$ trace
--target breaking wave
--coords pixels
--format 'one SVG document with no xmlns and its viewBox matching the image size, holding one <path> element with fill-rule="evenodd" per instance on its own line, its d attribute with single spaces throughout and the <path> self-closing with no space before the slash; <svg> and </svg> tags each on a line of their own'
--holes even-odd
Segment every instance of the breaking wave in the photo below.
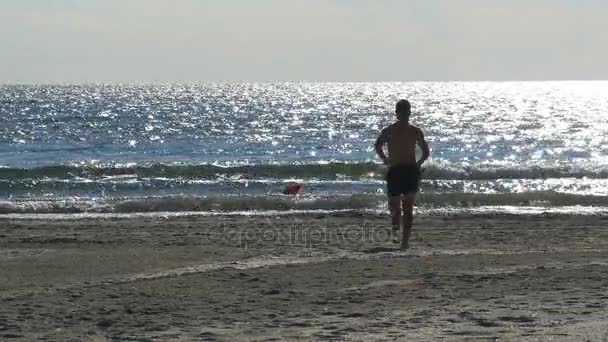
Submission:
<svg viewBox="0 0 608 342">
<path fill-rule="evenodd" d="M 280 195 L 199 197 L 191 196 L 181 196 L 117 199 L 97 199 L 75 198 L 44 200 L 46 199 L 0 201 L 0 214 L 23 213 L 123 213 L 160 212 L 198 212 L 208 211 L 217 212 L 240 211 L 265 211 L 314 210 L 381 209 L 385 208 L 385 195 L 363 194 L 362 195 L 311 197 L 297 197 Z M 417 205 L 422 208 L 463 208 L 487 206 L 516 206 L 549 207 L 581 206 L 594 207 L 608 207 L 608 196 L 577 195 L 553 192 L 529 192 L 523 193 L 483 194 L 473 193 L 423 193 L 418 196 Z"/>
<path fill-rule="evenodd" d="M 325 179 L 329 180 L 346 179 L 383 179 L 386 167 L 376 163 L 336 163 L 292 164 L 268 164 L 224 166 L 210 164 L 192 165 L 180 165 L 158 164 L 143 166 L 71 166 L 65 165 L 49 166 L 29 169 L 4 167 L 0 169 L 0 180 L 57 178 L 61 179 L 80 178 L 97 178 L 123 176 L 130 176 L 140 178 L 151 178 L 212 179 L 224 178 L 239 179 Z M 424 167 L 423 174 L 425 179 L 449 179 L 472 180 L 507 179 L 581 178 L 608 178 L 608 167 L 575 168 L 569 166 L 557 167 L 494 167 L 486 166 L 464 167 L 436 164 L 432 164 Z"/>
</svg>

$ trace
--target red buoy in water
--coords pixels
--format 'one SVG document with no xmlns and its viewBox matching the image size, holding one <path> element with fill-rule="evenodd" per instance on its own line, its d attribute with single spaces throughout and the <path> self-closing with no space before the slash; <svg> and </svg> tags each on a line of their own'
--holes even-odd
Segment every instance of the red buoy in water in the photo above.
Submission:
<svg viewBox="0 0 608 342">
<path fill-rule="evenodd" d="M 303 184 L 295 182 L 291 182 L 286 185 L 283 193 L 285 194 L 292 195 L 298 194 L 302 189 L 303 188 Z"/>
</svg>

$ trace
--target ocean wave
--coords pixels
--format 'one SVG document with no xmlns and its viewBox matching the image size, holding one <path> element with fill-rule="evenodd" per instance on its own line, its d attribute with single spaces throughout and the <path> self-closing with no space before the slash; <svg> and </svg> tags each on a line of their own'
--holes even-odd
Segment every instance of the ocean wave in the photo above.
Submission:
<svg viewBox="0 0 608 342">
<path fill-rule="evenodd" d="M 385 195 L 363 194 L 361 195 L 301 197 L 276 195 L 244 196 L 221 196 L 207 197 L 181 196 L 111 199 L 96 199 L 74 198 L 47 200 L 43 199 L 0 201 L 0 214 L 25 213 L 141 213 L 150 212 L 194 212 L 213 211 L 217 212 L 238 211 L 258 211 L 323 210 L 372 209 L 385 208 L 386 200 Z M 497 206 L 563 207 L 568 206 L 608 207 L 608 196 L 577 195 L 553 192 L 527 192 L 525 193 L 481 194 L 469 193 L 421 193 L 417 199 L 417 206 L 421 208 L 465 208 Z"/>
<path fill-rule="evenodd" d="M 131 176 L 116 176 L 93 179 L 83 178 L 61 179 L 46 178 L 42 179 L 26 179 L 0 180 L 0 199 L 24 199 L 36 197 L 55 198 L 84 197 L 88 198 L 97 197 L 126 197 L 179 196 L 249 195 L 265 195 L 282 194 L 290 180 L 266 179 L 232 179 L 228 178 L 216 179 L 150 178 L 139 178 Z M 449 192 L 486 194 L 549 191 L 579 195 L 594 195 L 603 196 L 608 195 L 608 179 L 576 178 L 550 178 L 548 179 L 505 179 L 483 180 L 443 180 L 423 179 L 420 185 L 422 193 L 444 193 Z M 306 196 L 369 194 L 383 193 L 385 189 L 385 181 L 380 179 L 338 180 L 309 179 L 300 181 L 304 186 L 300 194 Z"/>
<path fill-rule="evenodd" d="M 77 198 L 57 200 L 48 200 L 42 199 L 18 201 L 0 201 L 0 214 L 21 213 L 124 213 L 151 212 L 180 212 L 203 211 L 244 211 L 277 210 L 281 211 L 292 210 L 328 210 L 361 209 L 370 208 L 377 204 L 378 198 L 372 195 L 337 196 L 317 198 L 304 198 L 289 196 L 280 196 L 240 196 L 206 197 L 182 196 L 118 199 L 83 199 Z"/>
<path fill-rule="evenodd" d="M 14 168 L 8 167 L 0 168 L 0 179 L 8 180 L 19 179 L 33 179 L 56 178 L 62 179 L 81 178 L 93 179 L 115 177 L 155 178 L 208 179 L 323 179 L 329 180 L 352 179 L 383 179 L 387 167 L 376 163 L 336 163 L 284 164 L 266 164 L 227 166 L 222 166 L 210 164 L 192 165 L 180 165 L 158 164 L 143 166 L 82 166 L 60 165 L 35 168 Z M 517 167 L 513 166 L 503 167 L 479 166 L 464 167 L 440 164 L 430 164 L 423 167 L 423 179 L 468 180 L 515 179 L 578 178 L 608 178 L 608 167 L 601 167 L 577 168 L 568 166 L 548 167 L 535 166 L 531 167 Z"/>
</svg>

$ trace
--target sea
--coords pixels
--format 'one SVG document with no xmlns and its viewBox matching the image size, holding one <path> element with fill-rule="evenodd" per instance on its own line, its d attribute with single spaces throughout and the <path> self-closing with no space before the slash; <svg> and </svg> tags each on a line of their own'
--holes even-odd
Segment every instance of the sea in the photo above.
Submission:
<svg viewBox="0 0 608 342">
<path fill-rule="evenodd" d="M 0 215 L 183 213 L 250 213 L 308 211 L 386 211 L 385 168 L 374 155 L 373 145 L 381 129 L 395 121 L 394 108 L 397 99 L 409 99 L 413 107 L 411 122 L 422 129 L 431 148 L 431 159 L 425 164 L 416 210 L 442 212 L 475 211 L 608 213 L 608 81 L 541 81 L 537 82 L 464 82 L 332 83 L 295 82 L 174 84 L 0 85 Z M 286 184 L 296 181 L 304 186 L 298 195 L 283 194 Z"/>
</svg>

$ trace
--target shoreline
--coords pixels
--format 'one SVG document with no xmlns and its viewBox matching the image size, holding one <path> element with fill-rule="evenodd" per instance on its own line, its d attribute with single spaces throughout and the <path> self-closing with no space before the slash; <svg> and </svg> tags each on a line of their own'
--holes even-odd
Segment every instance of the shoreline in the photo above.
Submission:
<svg viewBox="0 0 608 342">
<path fill-rule="evenodd" d="M 88 219 L 92 220 L 105 219 L 127 220 L 149 218 L 163 218 L 232 217 L 306 216 L 313 215 L 334 216 L 338 217 L 346 215 L 367 216 L 379 216 L 388 215 L 388 209 L 290 209 L 286 210 L 245 210 L 223 211 L 158 211 L 136 212 L 91 212 L 69 213 L 6 213 L 0 214 L 0 221 L 23 220 L 73 220 Z M 543 216 L 547 217 L 570 216 L 608 216 L 608 207 L 600 206 L 553 206 L 549 207 L 537 206 L 514 206 L 506 205 L 500 206 L 494 205 L 492 206 L 446 207 L 431 208 L 427 207 L 415 207 L 414 212 L 417 217 L 449 216 L 456 217 L 462 217 L 507 216 Z"/>
</svg>

